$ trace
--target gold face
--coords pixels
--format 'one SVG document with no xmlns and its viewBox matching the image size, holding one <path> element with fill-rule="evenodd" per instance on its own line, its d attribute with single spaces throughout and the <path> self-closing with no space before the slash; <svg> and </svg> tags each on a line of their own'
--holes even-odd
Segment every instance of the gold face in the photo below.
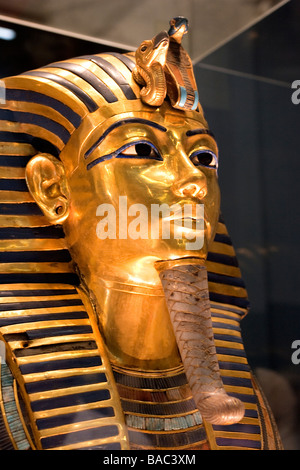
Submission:
<svg viewBox="0 0 300 470">
<path fill-rule="evenodd" d="M 159 274 L 166 266 L 182 264 L 204 264 L 215 233 L 219 216 L 220 197 L 217 174 L 218 154 L 216 142 L 207 127 L 200 104 L 192 111 L 196 98 L 193 82 L 190 88 L 192 94 L 180 95 L 180 105 L 187 101 L 186 109 L 177 109 L 167 99 L 160 105 L 150 105 L 142 99 L 142 92 L 145 87 L 147 97 L 157 97 L 161 73 L 156 73 L 161 64 L 153 63 L 149 70 L 140 70 L 141 77 L 145 71 L 150 75 L 140 93 L 133 81 L 133 71 L 129 80 L 139 99 L 122 99 L 108 104 L 102 103 L 96 111 L 86 114 L 61 151 L 59 160 L 48 154 L 39 154 L 32 158 L 26 168 L 26 178 L 31 194 L 44 213 L 53 224 L 62 224 L 68 249 L 78 269 L 81 283 L 89 292 L 112 363 L 123 366 L 150 370 L 177 367 L 181 362 Z M 176 85 L 170 74 L 170 80 L 162 80 L 168 90 Z"/>
<path fill-rule="evenodd" d="M 61 156 L 62 162 L 74 161 L 72 167 L 65 165 L 69 204 L 69 214 L 63 225 L 66 235 L 66 239 L 75 260 L 86 277 L 90 276 L 142 284 L 154 284 L 159 282 L 157 276 L 153 277 L 154 263 L 158 261 L 193 257 L 205 261 L 209 244 L 214 235 L 219 213 L 220 200 L 217 174 L 218 152 L 215 140 L 204 127 L 197 112 L 176 111 L 166 103 L 155 110 L 146 110 L 141 104 L 141 111 L 116 115 L 102 124 L 90 123 L 92 130 L 84 141 L 78 156 L 72 154 L 74 146 L 67 145 Z M 160 213 L 159 223 L 154 231 L 153 207 L 162 206 L 173 210 Z M 202 239 L 201 248 L 197 249 L 196 241 Z M 182 236 L 178 236 L 178 227 L 183 227 Z M 196 210 L 199 205 L 204 209 L 203 213 Z M 204 214 L 204 220 L 199 220 L 199 213 Z M 191 211 L 187 214 L 184 209 L 187 205 Z M 109 230 L 109 236 L 105 236 L 105 229 Z M 163 227 L 168 227 L 167 231 L 163 233 Z"/>
<path fill-rule="evenodd" d="M 95 335 L 103 338 L 110 362 L 116 370 L 148 373 L 185 371 L 192 395 L 204 419 L 213 424 L 231 424 L 240 421 L 244 415 L 244 407 L 240 401 L 227 395 L 220 375 L 211 314 L 210 296 L 206 260 L 214 238 L 219 218 L 220 200 L 217 171 L 218 165 L 218 151 L 216 143 L 204 120 L 190 58 L 180 44 L 187 27 L 187 20 L 178 16 L 171 23 L 171 31 L 160 33 L 152 40 L 142 43 L 133 60 L 130 54 L 122 55 L 116 53 L 72 59 L 66 63 L 53 64 L 50 75 L 45 69 L 31 73 L 33 84 L 26 75 L 24 84 L 50 95 L 49 109 L 43 104 L 47 117 L 42 121 L 36 113 L 37 125 L 28 124 L 28 132 L 49 143 L 45 148 L 59 152 L 59 159 L 49 154 L 37 153 L 26 166 L 26 177 L 30 192 L 52 224 L 62 224 L 67 246 L 78 269 L 80 284 L 78 290 L 84 304 L 95 316 L 99 330 Z M 212 282 L 212 293 L 220 293 L 221 284 Z M 39 104 L 30 111 L 43 112 Z M 231 293 L 230 286 L 224 286 L 224 294 Z M 23 121 L 16 129 L 26 131 Z M 57 118 L 56 127 L 48 121 Z M 225 341 L 217 339 L 219 345 Z"/>
</svg>

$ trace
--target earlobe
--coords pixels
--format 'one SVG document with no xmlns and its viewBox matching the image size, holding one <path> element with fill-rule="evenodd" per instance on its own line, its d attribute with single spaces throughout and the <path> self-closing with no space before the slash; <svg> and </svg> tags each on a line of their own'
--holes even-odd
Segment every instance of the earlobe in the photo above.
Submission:
<svg viewBox="0 0 300 470">
<path fill-rule="evenodd" d="M 59 224 L 64 222 L 67 218 L 69 214 L 69 195 L 64 168 L 62 163 L 50 154 L 38 154 L 29 161 L 26 167 L 26 179 L 29 190 L 38 205 L 50 222 L 54 224 Z"/>
</svg>

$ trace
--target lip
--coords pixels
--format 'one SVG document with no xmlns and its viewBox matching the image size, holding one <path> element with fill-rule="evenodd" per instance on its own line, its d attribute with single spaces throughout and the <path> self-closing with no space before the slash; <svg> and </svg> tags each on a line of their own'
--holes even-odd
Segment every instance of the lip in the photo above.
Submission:
<svg viewBox="0 0 300 470">
<path fill-rule="evenodd" d="M 199 224 L 202 220 L 203 221 L 205 225 L 205 220 L 203 217 L 199 217 L 199 214 L 197 214 L 197 206 L 191 206 L 192 212 L 191 210 L 192 213 L 185 216 L 184 211 L 180 210 L 176 211 L 171 215 L 163 218 L 164 221 L 175 221 L 179 220 L 183 222 L 192 220 L 193 221 L 199 221 Z"/>
<path fill-rule="evenodd" d="M 185 217 L 186 218 L 181 218 L 173 219 L 174 225 L 174 226 L 181 227 L 181 229 L 184 232 L 190 231 L 202 233 L 205 231 L 205 221 L 203 218 Z"/>
</svg>

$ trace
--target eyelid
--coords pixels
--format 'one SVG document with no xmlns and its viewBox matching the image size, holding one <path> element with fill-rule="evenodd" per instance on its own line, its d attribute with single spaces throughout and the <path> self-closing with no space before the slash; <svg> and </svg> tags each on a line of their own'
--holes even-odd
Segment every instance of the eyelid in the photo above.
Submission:
<svg viewBox="0 0 300 470">
<path fill-rule="evenodd" d="M 216 141 L 213 136 L 209 133 L 207 133 L 200 135 L 196 134 L 189 137 L 189 140 L 191 140 L 191 144 L 190 149 L 201 149 L 199 150 L 208 149 L 206 150 L 213 152 L 217 157 L 218 155 L 218 147 Z"/>
<path fill-rule="evenodd" d="M 144 140 L 137 140 L 139 141 L 128 142 L 130 143 L 126 144 L 116 151 L 115 150 L 114 155 L 115 157 L 124 158 L 132 158 L 149 159 L 163 161 L 163 160 L 160 154 L 154 144 L 153 145 L 150 141 Z M 155 152 L 157 156 L 157 158 L 156 158 L 149 156 L 144 156 L 132 155 L 127 154 L 123 156 L 119 156 L 125 150 L 139 144 L 145 144 L 150 146 Z"/>
<path fill-rule="evenodd" d="M 135 141 L 129 142 L 110 154 L 104 155 L 95 159 L 95 160 L 91 161 L 87 166 L 87 170 L 89 170 L 96 165 L 104 161 L 109 160 L 113 158 L 126 158 L 147 159 L 160 161 L 164 161 L 163 160 L 160 154 L 154 145 L 150 142 L 146 140 L 137 140 L 139 141 Z M 129 156 L 131 155 L 120 155 L 124 150 L 132 146 L 139 144 L 139 143 L 143 143 L 147 144 L 153 148 L 157 155 L 157 158 L 151 157 L 140 157 L 137 155 Z"/>
<path fill-rule="evenodd" d="M 205 148 L 200 148 L 202 149 L 195 150 L 189 157 L 191 161 L 196 156 L 207 153 L 211 155 L 213 159 L 214 163 L 214 165 L 207 165 L 199 163 L 200 164 L 196 166 L 203 166 L 207 168 L 219 169 L 218 168 L 218 158 L 216 154 L 211 149 Z"/>
</svg>

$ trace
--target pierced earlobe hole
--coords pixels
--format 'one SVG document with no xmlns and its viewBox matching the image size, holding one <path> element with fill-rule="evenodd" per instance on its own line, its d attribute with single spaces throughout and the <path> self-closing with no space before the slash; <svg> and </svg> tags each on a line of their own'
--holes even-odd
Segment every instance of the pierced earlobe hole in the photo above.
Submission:
<svg viewBox="0 0 300 470">
<path fill-rule="evenodd" d="M 63 212 L 63 206 L 57 206 L 55 210 L 55 211 L 57 215 L 61 215 Z"/>
</svg>

